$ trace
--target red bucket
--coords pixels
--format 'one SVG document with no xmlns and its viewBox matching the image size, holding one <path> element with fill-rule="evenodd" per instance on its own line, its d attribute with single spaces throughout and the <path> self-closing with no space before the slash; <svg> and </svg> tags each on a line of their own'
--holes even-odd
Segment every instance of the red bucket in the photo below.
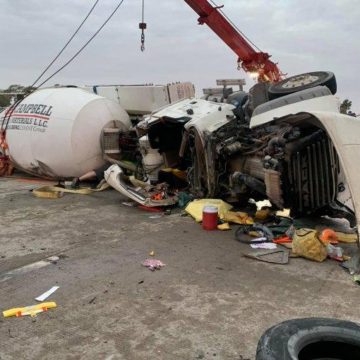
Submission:
<svg viewBox="0 0 360 360">
<path fill-rule="evenodd" d="M 204 230 L 215 230 L 217 229 L 218 219 L 218 208 L 214 206 L 204 206 L 203 211 L 202 226 Z"/>
</svg>

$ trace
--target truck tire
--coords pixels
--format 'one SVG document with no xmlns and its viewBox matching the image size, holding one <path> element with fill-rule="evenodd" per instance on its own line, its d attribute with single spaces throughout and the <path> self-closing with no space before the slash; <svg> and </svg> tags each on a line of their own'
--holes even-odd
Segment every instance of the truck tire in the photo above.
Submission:
<svg viewBox="0 0 360 360">
<path fill-rule="evenodd" d="M 328 87 L 332 94 L 335 94 L 337 90 L 337 85 L 335 76 L 332 72 L 322 71 L 317 72 L 311 72 L 293 76 L 271 85 L 268 90 L 270 100 L 286 95 L 317 86 L 322 85 Z"/>
<path fill-rule="evenodd" d="M 256 360 L 318 360 L 322 359 L 343 360 L 349 360 L 360 359 L 360 325 L 352 322 L 334 319 L 320 318 L 306 318 L 286 321 L 274 326 L 266 331 L 260 339 L 257 347 Z"/>
</svg>

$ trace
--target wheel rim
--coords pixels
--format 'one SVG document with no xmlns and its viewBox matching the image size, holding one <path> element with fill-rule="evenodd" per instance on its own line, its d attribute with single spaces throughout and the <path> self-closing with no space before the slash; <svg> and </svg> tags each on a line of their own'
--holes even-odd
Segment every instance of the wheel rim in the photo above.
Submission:
<svg viewBox="0 0 360 360">
<path fill-rule="evenodd" d="M 289 80 L 282 84 L 282 88 L 287 89 L 291 89 L 311 84 L 319 80 L 319 77 L 313 74 L 305 74 L 297 76 L 296 76 L 289 79 Z"/>
</svg>

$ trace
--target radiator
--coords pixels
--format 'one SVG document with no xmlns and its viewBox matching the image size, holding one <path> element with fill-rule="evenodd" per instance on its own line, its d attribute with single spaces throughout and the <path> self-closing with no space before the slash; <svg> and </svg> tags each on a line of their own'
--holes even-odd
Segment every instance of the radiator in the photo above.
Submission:
<svg viewBox="0 0 360 360">
<path fill-rule="evenodd" d="M 114 128 L 105 128 L 103 129 L 102 140 L 102 145 L 104 154 L 118 154 L 120 153 L 119 140 L 120 133 L 120 129 Z"/>
<path fill-rule="evenodd" d="M 291 154 L 290 161 L 288 164 L 288 170 L 289 180 L 293 197 L 290 201 L 295 213 L 309 213 L 315 210 L 323 207 L 334 201 L 337 195 L 337 191 L 339 168 L 339 160 L 335 149 L 329 138 L 324 134 L 304 144 Z"/>
</svg>

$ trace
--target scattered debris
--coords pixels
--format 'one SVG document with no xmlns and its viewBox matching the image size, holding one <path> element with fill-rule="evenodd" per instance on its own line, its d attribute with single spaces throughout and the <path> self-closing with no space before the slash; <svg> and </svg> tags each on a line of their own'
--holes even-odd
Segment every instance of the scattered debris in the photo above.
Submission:
<svg viewBox="0 0 360 360">
<path fill-rule="evenodd" d="M 284 210 L 279 210 L 276 212 L 276 216 L 281 217 L 287 218 L 291 218 L 290 215 L 291 210 L 289 209 L 282 209 Z"/>
<path fill-rule="evenodd" d="M 272 241 L 274 239 L 274 235 L 270 228 L 262 224 L 257 223 L 252 226 L 252 230 L 254 230 L 259 233 L 266 237 L 268 241 Z"/>
<path fill-rule="evenodd" d="M 45 300 L 56 291 L 59 289 L 59 286 L 53 286 L 53 287 L 49 289 L 49 290 L 45 292 L 41 295 L 35 298 L 36 301 L 43 302 Z"/>
<path fill-rule="evenodd" d="M 351 259 L 348 260 L 340 264 L 341 266 L 349 271 L 350 275 L 353 275 L 360 274 L 360 253 L 358 252 L 352 256 Z"/>
<path fill-rule="evenodd" d="M 248 216 L 248 214 L 244 212 L 239 212 L 227 211 L 224 215 L 224 221 L 231 222 L 229 223 L 234 223 L 242 225 L 250 225 L 254 224 L 254 221 L 252 217 Z"/>
<path fill-rule="evenodd" d="M 146 259 L 142 264 L 143 266 L 148 268 L 148 269 L 152 271 L 157 270 L 159 270 L 166 265 L 159 260 L 155 259 Z"/>
<path fill-rule="evenodd" d="M 224 220 L 225 216 L 225 214 L 233 207 L 229 204 L 228 204 L 222 200 L 216 199 L 199 199 L 201 200 L 196 200 L 192 201 L 186 206 L 185 211 L 189 214 L 194 218 L 196 222 L 201 222 L 203 217 L 203 208 L 206 206 L 213 206 L 217 207 L 218 211 L 218 215 L 221 220 Z"/>
<path fill-rule="evenodd" d="M 251 243 L 263 243 L 268 241 L 269 240 L 265 237 L 256 237 L 257 238 L 252 238 L 251 241 Z M 249 232 L 249 234 L 250 236 L 252 232 Z M 257 236 L 257 233 L 255 233 L 256 235 Z"/>
<path fill-rule="evenodd" d="M 43 187 L 36 189 L 32 190 L 32 194 L 37 197 L 39 198 L 56 199 L 63 197 L 64 193 L 63 191 L 54 190 L 50 191 L 47 187 Z"/>
<path fill-rule="evenodd" d="M 358 235 L 355 233 L 350 233 L 338 232 L 337 230 L 336 234 L 338 241 L 344 243 L 356 243 L 358 240 Z"/>
<path fill-rule="evenodd" d="M 242 254 L 246 257 L 265 262 L 277 264 L 287 264 L 289 261 L 289 251 L 281 249 L 271 250 L 273 249 L 264 249 L 266 250 L 253 251 L 253 252 Z"/>
<path fill-rule="evenodd" d="M 149 216 L 149 219 L 159 219 L 163 217 L 163 215 L 153 215 Z"/>
<path fill-rule="evenodd" d="M 274 238 L 274 236 L 270 229 L 264 225 L 260 224 L 254 224 L 250 226 L 240 226 L 236 231 L 235 235 L 235 239 L 241 242 L 246 243 L 256 243 L 267 242 L 265 241 L 271 242 Z"/>
<path fill-rule="evenodd" d="M 281 244 L 292 243 L 292 238 L 288 237 L 290 236 L 284 235 L 286 236 L 281 236 L 275 239 L 273 239 L 273 243 L 277 244 Z"/>
<path fill-rule="evenodd" d="M 203 207 L 202 226 L 204 230 L 215 230 L 217 229 L 218 221 L 218 207 L 214 206 L 207 205 Z"/>
<path fill-rule="evenodd" d="M 122 205 L 129 207 L 137 207 L 137 203 L 135 202 L 129 201 L 127 202 L 122 202 Z"/>
<path fill-rule="evenodd" d="M 31 317 L 35 317 L 39 313 L 46 311 L 49 309 L 54 308 L 57 306 L 55 302 L 44 302 L 46 303 L 42 303 L 30 306 L 22 307 L 18 308 L 14 308 L 7 310 L 3 311 L 3 315 L 5 318 L 14 316 L 18 317 L 30 315 Z"/>
<path fill-rule="evenodd" d="M 308 229 L 304 228 L 305 229 L 300 229 L 296 230 L 293 240 L 292 247 L 294 253 L 305 258 L 316 261 L 321 262 L 325 260 L 327 256 L 327 251 L 325 246 L 318 237 L 317 231 L 312 229 Z"/>
<path fill-rule="evenodd" d="M 256 249 L 266 249 L 270 250 L 278 248 L 277 247 L 277 245 L 273 243 L 268 243 L 264 242 L 262 243 L 250 244 L 251 248 Z"/>
<path fill-rule="evenodd" d="M 189 202 L 193 200 L 193 196 L 191 194 L 184 192 L 179 192 L 178 195 L 178 206 L 183 209 L 184 208 L 186 207 Z"/>
<path fill-rule="evenodd" d="M 322 231 L 319 237 L 320 239 L 323 243 L 338 244 L 338 239 L 335 231 L 327 228 L 323 230 Z"/>
<path fill-rule="evenodd" d="M 339 261 L 343 261 L 344 260 L 343 255 L 343 249 L 335 246 L 330 243 L 326 246 L 327 253 L 329 258 Z"/>
<path fill-rule="evenodd" d="M 133 177 L 128 178 L 124 173 L 124 171 L 118 164 L 114 164 L 107 169 L 104 174 L 106 182 L 112 187 L 123 195 L 143 206 L 150 207 L 158 207 L 171 206 L 176 204 L 178 200 L 177 196 L 169 191 L 169 186 L 165 183 L 158 184 L 154 186 L 138 180 Z M 130 178 L 130 184 L 128 183 Z"/>
<path fill-rule="evenodd" d="M 64 194 L 65 193 L 71 193 L 76 194 L 87 195 L 91 194 L 95 192 L 99 192 L 105 190 L 109 188 L 109 185 L 105 182 L 101 182 L 98 186 L 97 188 L 86 188 L 72 189 L 68 189 L 64 187 L 56 186 L 42 186 L 32 191 L 33 195 L 40 198 L 55 199 L 61 198 Z"/>
<path fill-rule="evenodd" d="M 95 296 L 87 303 L 89 304 L 93 304 L 97 298 L 97 296 Z"/>
<path fill-rule="evenodd" d="M 49 261 L 53 264 L 57 264 L 58 260 L 59 262 L 60 256 L 52 256 L 46 259 L 47 260 Z M 62 258 L 66 257 L 67 256 L 62 256 Z"/>
<path fill-rule="evenodd" d="M 227 223 L 219 224 L 217 227 L 218 230 L 226 231 L 227 230 L 231 230 L 229 223 L 225 222 Z"/>
<path fill-rule="evenodd" d="M 247 226 L 241 226 L 236 230 L 235 235 L 235 239 L 240 242 L 243 243 L 249 244 L 254 241 L 254 237 L 253 237 L 249 234 L 251 227 Z"/>
<path fill-rule="evenodd" d="M 353 280 L 356 284 L 360 285 L 360 275 L 359 274 L 357 275 L 353 275 Z"/>
<path fill-rule="evenodd" d="M 163 210 L 162 208 L 158 207 L 154 207 L 142 205 L 138 205 L 137 207 L 142 210 L 149 212 L 157 213 L 161 213 Z"/>
<path fill-rule="evenodd" d="M 266 209 L 261 209 L 256 211 L 255 215 L 255 219 L 258 220 L 265 220 L 270 216 L 271 212 L 272 211 L 268 208 L 264 208 Z"/>
</svg>

